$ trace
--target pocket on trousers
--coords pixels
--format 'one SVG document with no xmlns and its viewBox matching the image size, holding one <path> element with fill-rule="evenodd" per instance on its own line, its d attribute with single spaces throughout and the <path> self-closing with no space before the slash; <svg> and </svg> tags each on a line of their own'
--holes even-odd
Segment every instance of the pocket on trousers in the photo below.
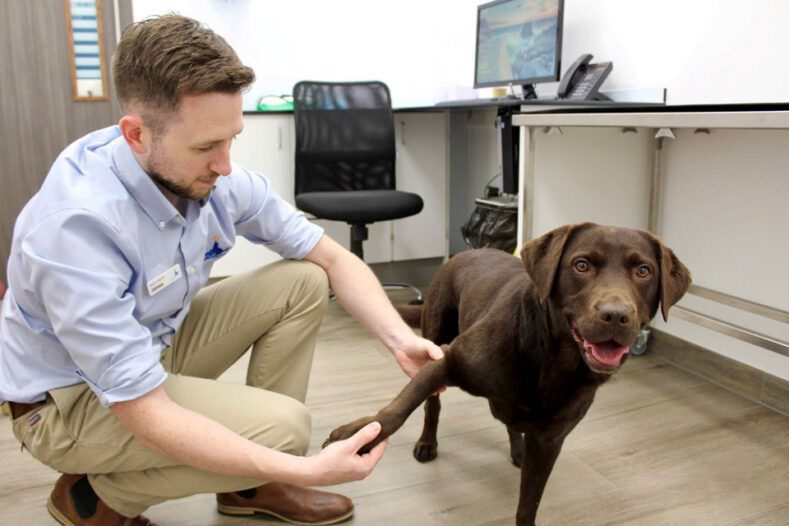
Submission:
<svg viewBox="0 0 789 526">
<path fill-rule="evenodd" d="M 74 441 L 65 428 L 56 405 L 51 402 L 26 414 L 21 416 L 13 422 L 14 435 L 35 459 L 42 463 L 59 471 L 68 472 L 64 470 L 61 461 L 73 447 Z"/>
</svg>

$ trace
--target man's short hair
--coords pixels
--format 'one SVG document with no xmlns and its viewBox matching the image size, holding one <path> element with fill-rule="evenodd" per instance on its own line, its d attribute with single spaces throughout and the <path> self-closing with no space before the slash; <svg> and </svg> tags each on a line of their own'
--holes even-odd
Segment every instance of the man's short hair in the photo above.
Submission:
<svg viewBox="0 0 789 526">
<path fill-rule="evenodd" d="M 145 112 L 152 113 L 155 119 L 177 110 L 183 96 L 204 94 L 213 92 L 234 93 L 241 91 L 251 85 L 255 79 L 254 71 L 242 63 L 235 52 L 222 37 L 193 19 L 175 14 L 169 14 L 143 20 L 130 25 L 125 29 L 113 57 L 112 67 L 116 92 L 124 110 L 131 104 L 141 104 Z"/>
</svg>

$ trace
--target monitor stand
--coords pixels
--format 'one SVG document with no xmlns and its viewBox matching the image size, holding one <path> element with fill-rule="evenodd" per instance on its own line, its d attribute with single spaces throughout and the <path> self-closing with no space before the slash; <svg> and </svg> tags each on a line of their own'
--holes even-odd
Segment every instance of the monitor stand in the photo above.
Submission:
<svg viewBox="0 0 789 526">
<path fill-rule="evenodd" d="M 528 100 L 534 100 L 538 98 L 533 84 L 528 84 L 522 85 L 522 95 L 515 95 L 512 89 L 512 84 L 509 85 L 510 93 L 504 96 L 499 98 L 499 100 L 519 100 L 523 101 Z"/>
<path fill-rule="evenodd" d="M 523 93 L 522 100 L 533 100 L 538 98 L 533 84 L 526 84 L 522 86 Z"/>
</svg>

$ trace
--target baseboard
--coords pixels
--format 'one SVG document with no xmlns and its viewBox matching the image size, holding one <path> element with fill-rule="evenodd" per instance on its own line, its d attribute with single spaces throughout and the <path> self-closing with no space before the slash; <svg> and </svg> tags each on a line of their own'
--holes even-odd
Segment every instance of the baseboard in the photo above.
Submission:
<svg viewBox="0 0 789 526">
<path fill-rule="evenodd" d="M 649 353 L 669 364 L 701 377 L 706 380 L 789 417 L 789 381 L 777 377 L 662 331 L 653 329 L 649 345 Z"/>
</svg>

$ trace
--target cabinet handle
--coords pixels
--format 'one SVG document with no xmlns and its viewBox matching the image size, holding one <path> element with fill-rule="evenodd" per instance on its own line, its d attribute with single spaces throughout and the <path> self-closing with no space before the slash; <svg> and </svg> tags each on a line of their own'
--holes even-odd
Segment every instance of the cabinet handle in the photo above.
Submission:
<svg viewBox="0 0 789 526">
<path fill-rule="evenodd" d="M 281 125 L 277 125 L 277 138 L 278 150 L 282 150 L 282 134 Z"/>
<path fill-rule="evenodd" d="M 403 121 L 400 122 L 401 130 L 401 145 L 405 146 L 406 142 L 405 141 L 405 122 Z"/>
</svg>

